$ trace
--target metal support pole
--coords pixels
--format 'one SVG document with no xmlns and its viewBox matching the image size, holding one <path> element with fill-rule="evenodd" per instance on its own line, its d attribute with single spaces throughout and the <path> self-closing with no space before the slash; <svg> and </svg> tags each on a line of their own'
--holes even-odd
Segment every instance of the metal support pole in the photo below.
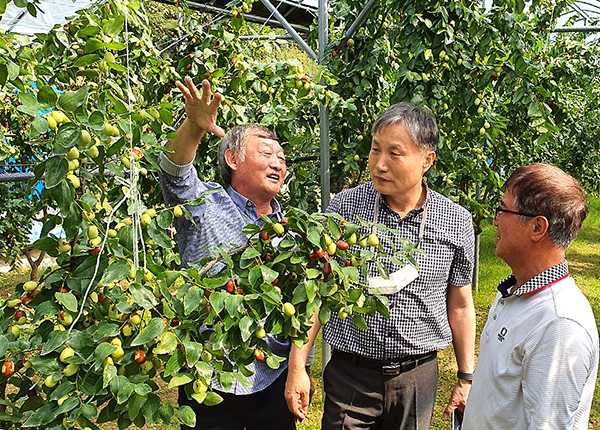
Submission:
<svg viewBox="0 0 600 430">
<path fill-rule="evenodd" d="M 337 45 L 339 49 L 343 48 L 348 40 L 352 37 L 358 28 L 364 21 L 367 15 L 378 0 L 370 0 L 368 4 L 364 8 L 354 22 L 353 22 L 348 30 L 341 39 L 339 44 Z"/>
<path fill-rule="evenodd" d="M 472 290 L 479 291 L 479 279 L 480 247 L 480 241 L 481 233 L 479 233 L 475 236 L 474 255 L 474 264 L 473 273 Z M 481 186 L 478 182 L 476 185 L 476 200 L 480 202 L 481 194 Z"/>
<path fill-rule="evenodd" d="M 550 31 L 559 33 L 564 32 L 600 32 L 600 26 L 593 26 L 585 27 L 587 26 L 579 27 L 571 26 L 573 27 L 558 27 Z"/>
<path fill-rule="evenodd" d="M 318 61 L 317 55 L 287 21 L 285 17 L 273 6 L 269 0 L 260 0 L 265 6 L 281 24 L 294 39 L 307 53 L 314 61 Z M 320 11 L 319 13 L 319 22 L 320 20 Z M 320 21 L 319 24 L 320 27 Z"/>
<path fill-rule="evenodd" d="M 285 34 L 287 35 L 278 35 L 273 37 L 271 36 L 266 35 L 246 36 L 239 36 L 239 40 L 248 40 L 252 41 L 257 40 L 288 40 L 293 39 L 292 36 Z"/>
<path fill-rule="evenodd" d="M 475 291 L 479 291 L 479 281 L 480 251 L 480 242 L 481 232 L 475 236 L 474 264 L 472 289 Z"/>
<path fill-rule="evenodd" d="M 329 148 L 329 109 L 321 103 L 320 108 L 320 155 L 321 177 L 321 210 L 324 211 L 329 204 L 330 196 L 330 159 Z M 318 26 L 319 52 L 318 63 L 322 65 L 325 57 L 325 49 L 329 41 L 328 32 L 328 21 L 327 0 L 319 0 L 318 5 Z M 323 339 L 322 346 L 322 371 L 324 371 L 325 367 L 331 356 L 331 347 Z"/>
</svg>

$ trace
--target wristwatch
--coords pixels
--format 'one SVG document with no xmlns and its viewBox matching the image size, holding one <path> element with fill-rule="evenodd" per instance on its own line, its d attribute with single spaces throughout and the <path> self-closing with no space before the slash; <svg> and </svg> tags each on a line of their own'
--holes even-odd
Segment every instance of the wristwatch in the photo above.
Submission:
<svg viewBox="0 0 600 430">
<path fill-rule="evenodd" d="M 474 373 L 470 372 L 461 372 L 460 369 L 457 373 L 457 378 L 471 382 L 473 381 Z"/>
</svg>

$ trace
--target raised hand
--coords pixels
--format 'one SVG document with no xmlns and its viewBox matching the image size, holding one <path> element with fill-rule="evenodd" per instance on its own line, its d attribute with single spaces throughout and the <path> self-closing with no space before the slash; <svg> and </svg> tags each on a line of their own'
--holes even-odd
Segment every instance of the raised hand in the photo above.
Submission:
<svg viewBox="0 0 600 430">
<path fill-rule="evenodd" d="M 202 135 L 206 132 L 211 132 L 219 137 L 223 137 L 225 133 L 216 123 L 218 109 L 222 99 L 222 94 L 215 93 L 211 101 L 211 90 L 210 83 L 206 80 L 202 80 L 202 94 L 200 94 L 191 77 L 185 77 L 185 85 L 178 80 L 175 85 L 181 90 L 184 97 L 186 112 L 188 116 L 187 120 L 197 127 Z"/>
</svg>

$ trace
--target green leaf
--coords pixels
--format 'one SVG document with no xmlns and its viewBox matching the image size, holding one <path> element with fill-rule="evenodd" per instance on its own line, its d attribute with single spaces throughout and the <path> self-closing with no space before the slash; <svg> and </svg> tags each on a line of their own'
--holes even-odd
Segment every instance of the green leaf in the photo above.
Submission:
<svg viewBox="0 0 600 430">
<path fill-rule="evenodd" d="M 54 151 L 56 155 L 63 155 L 67 153 L 69 149 L 77 145 L 77 144 L 81 138 L 81 130 L 76 124 L 72 123 L 67 123 L 60 126 L 56 135 L 56 140 L 55 151 Z"/>
<path fill-rule="evenodd" d="M 321 325 L 322 325 L 326 324 L 329 320 L 331 316 L 331 311 L 327 306 L 326 308 L 325 306 L 320 309 L 319 314 L 319 321 Z"/>
<path fill-rule="evenodd" d="M 73 112 L 82 106 L 86 101 L 89 89 L 89 86 L 85 86 L 75 92 L 68 91 L 60 95 L 58 102 L 58 106 L 65 111 L 69 112 Z"/>
<path fill-rule="evenodd" d="M 167 249 L 171 249 L 173 246 L 171 241 L 164 229 L 158 226 L 158 223 L 153 221 L 148 227 L 147 231 L 149 235 L 157 244 L 163 248 Z"/>
<path fill-rule="evenodd" d="M 184 305 L 185 315 L 189 315 L 192 312 L 197 309 L 201 299 L 200 290 L 197 286 L 193 286 L 188 289 L 183 299 Z"/>
<path fill-rule="evenodd" d="M 213 406 L 218 404 L 222 402 L 223 398 L 216 393 L 212 391 L 209 391 L 205 394 L 207 394 L 205 401 L 202 403 L 208 406 Z"/>
<path fill-rule="evenodd" d="M 37 98 L 38 102 L 43 106 L 41 107 L 47 108 L 55 106 L 57 101 L 58 97 L 55 91 L 52 87 L 48 85 L 42 86 L 37 94 Z"/>
<path fill-rule="evenodd" d="M 63 305 L 66 309 L 72 312 L 77 312 L 78 308 L 77 300 L 74 294 L 70 293 L 64 293 L 56 292 L 55 297 L 59 303 Z"/>
<path fill-rule="evenodd" d="M 293 292 L 292 303 L 296 304 L 307 301 L 307 294 L 306 287 L 304 283 L 299 283 L 296 287 Z"/>
<path fill-rule="evenodd" d="M 74 395 L 69 397 L 64 401 L 64 402 L 58 409 L 56 412 L 57 416 L 58 415 L 68 412 L 74 409 L 80 405 L 80 402 L 78 397 Z"/>
<path fill-rule="evenodd" d="M 107 21 L 102 25 L 102 29 L 106 35 L 110 37 L 114 37 L 118 36 L 123 32 L 125 19 L 123 15 L 120 15 L 115 18 Z"/>
<path fill-rule="evenodd" d="M 119 375 L 113 379 L 110 383 L 110 390 L 115 398 L 119 391 L 128 385 L 130 385 L 129 379 L 127 377 L 120 375 Z M 123 402 L 118 402 L 119 404 Z"/>
<path fill-rule="evenodd" d="M 94 342 L 99 342 L 105 338 L 111 338 L 119 335 L 120 331 L 119 326 L 114 323 L 102 322 L 96 329 L 93 333 L 92 338 Z"/>
<path fill-rule="evenodd" d="M 89 54 L 78 57 L 77 60 L 73 63 L 73 67 L 79 68 L 80 67 L 86 67 L 91 65 L 97 62 L 100 58 L 101 57 L 97 54 Z"/>
<path fill-rule="evenodd" d="M 129 288 L 129 292 L 131 293 L 136 304 L 137 304 L 145 309 L 151 309 L 159 303 L 154 294 L 154 293 L 147 288 L 137 285 L 131 285 Z"/>
<path fill-rule="evenodd" d="M 23 428 L 32 427 L 45 426 L 51 422 L 56 418 L 57 404 L 53 402 L 49 402 L 40 408 L 35 411 L 27 420 L 22 426 Z"/>
<path fill-rule="evenodd" d="M 203 345 L 199 343 L 186 341 L 184 339 L 183 343 L 185 354 L 186 360 L 189 366 L 194 366 L 198 361 L 201 353 L 203 349 Z"/>
<path fill-rule="evenodd" d="M 341 237 L 342 233 L 340 228 L 338 224 L 335 220 L 335 219 L 330 217 L 329 219 L 328 217 L 328 227 L 331 237 L 335 239 Z"/>
<path fill-rule="evenodd" d="M 252 247 L 247 247 L 242 254 L 241 259 L 244 260 L 253 260 L 261 255 L 259 251 Z"/>
<path fill-rule="evenodd" d="M 217 377 L 218 381 L 225 390 L 228 391 L 230 390 L 233 384 L 234 380 L 234 378 L 231 372 L 223 372 L 225 373 L 218 374 Z"/>
<path fill-rule="evenodd" d="M 5 63 L 0 63 L 0 86 L 4 86 L 6 84 L 8 76 L 8 70 Z M 0 1 L 4 1 L 5 0 L 0 0 Z"/>
<path fill-rule="evenodd" d="M 310 242 L 315 246 L 320 246 L 321 230 L 320 228 L 310 227 L 308 231 L 307 237 Z"/>
<path fill-rule="evenodd" d="M 8 80 L 12 81 L 16 79 L 19 76 L 20 70 L 19 66 L 9 59 L 6 64 L 8 73 Z"/>
<path fill-rule="evenodd" d="M 42 351 L 40 354 L 42 356 L 54 351 L 58 348 L 65 343 L 68 335 L 66 331 L 55 331 L 57 330 L 51 332 L 47 340 L 44 344 L 43 342 Z"/>
<path fill-rule="evenodd" d="M 154 350 L 155 354 L 169 354 L 173 352 L 177 348 L 178 344 L 178 340 L 175 334 L 171 332 L 164 332 L 161 336 L 160 340 Z"/>
<path fill-rule="evenodd" d="M 51 316 L 58 315 L 60 309 L 58 305 L 53 301 L 46 301 L 42 303 L 35 307 L 35 319 L 37 320 L 41 318 Z"/>
<path fill-rule="evenodd" d="M 324 272 L 320 269 L 307 269 L 306 271 L 306 275 L 308 279 L 315 279 L 320 277 L 323 273 Z"/>
<path fill-rule="evenodd" d="M 233 261 L 229 254 L 224 250 L 222 249 L 218 249 L 219 254 L 227 264 L 227 267 L 233 267 L 234 265 Z"/>
<path fill-rule="evenodd" d="M 105 285 L 110 283 L 115 280 L 119 281 L 127 278 L 131 270 L 131 266 L 129 262 L 123 259 L 116 261 L 112 264 L 108 266 L 104 273 L 103 280 L 102 280 Z"/>
<path fill-rule="evenodd" d="M 30 123 L 30 129 L 31 137 L 35 137 L 39 135 L 40 134 L 45 133 L 48 129 L 48 125 L 47 120 L 41 117 L 35 117 Z"/>
<path fill-rule="evenodd" d="M 8 349 L 8 341 L 4 335 L 0 334 L 0 356 L 3 357 Z"/>
<path fill-rule="evenodd" d="M 136 394 L 133 399 L 134 400 L 129 402 L 129 418 L 134 421 L 137 416 L 138 416 L 141 409 L 145 403 L 147 399 L 147 397 Z"/>
<path fill-rule="evenodd" d="M 223 309 L 225 305 L 224 303 L 225 299 L 225 296 L 230 294 L 226 294 L 219 292 L 215 292 L 210 295 L 209 300 L 211 304 L 217 313 L 220 313 Z"/>
<path fill-rule="evenodd" d="M 84 49 L 85 53 L 91 53 L 105 48 L 104 44 L 101 40 L 94 38 L 89 38 L 86 42 Z"/>
<path fill-rule="evenodd" d="M 184 352 L 178 349 L 176 349 L 167 363 L 166 362 L 164 373 L 166 375 L 171 375 L 179 371 L 183 367 L 186 362 L 186 358 Z M 189 363 L 190 366 L 194 366 L 195 362 L 193 363 Z"/>
<path fill-rule="evenodd" d="M 260 265 L 260 269 L 264 283 L 270 284 L 278 277 L 279 273 L 264 265 Z"/>
<path fill-rule="evenodd" d="M 353 314 L 352 319 L 353 317 L 353 321 L 356 327 L 360 328 L 358 329 L 366 330 L 369 328 L 368 327 L 364 318 L 362 315 L 357 314 Z"/>
<path fill-rule="evenodd" d="M 261 283 L 260 281 L 262 278 L 262 271 L 260 270 L 260 266 L 255 266 L 250 269 L 250 270 L 248 278 L 249 283 L 253 286 L 256 287 Z"/>
<path fill-rule="evenodd" d="M 168 388 L 170 389 L 178 386 L 187 384 L 195 380 L 194 379 L 194 378 L 191 374 L 187 373 L 182 373 L 180 374 L 175 376 L 169 381 Z"/>
<path fill-rule="evenodd" d="M 96 348 L 94 353 L 96 365 L 97 369 L 98 368 L 103 365 L 103 361 L 116 350 L 115 346 L 107 342 L 101 342 Z"/>
<path fill-rule="evenodd" d="M 109 384 L 112 379 L 117 376 L 117 370 L 115 366 L 113 365 L 105 365 L 103 371 L 102 388 L 106 388 Z"/>
<path fill-rule="evenodd" d="M 251 329 L 253 325 L 254 321 L 250 317 L 246 315 L 240 320 L 239 325 L 241 331 L 242 341 L 245 342 L 252 336 L 253 332 Z"/>
<path fill-rule="evenodd" d="M 161 318 L 157 317 L 151 320 L 147 327 L 140 332 L 132 342 L 130 346 L 136 346 L 144 344 L 154 340 L 163 333 L 165 329 L 165 323 Z"/>
<path fill-rule="evenodd" d="M 46 168 L 45 185 L 48 188 L 52 188 L 57 186 L 60 182 L 64 180 L 69 169 L 68 166 L 68 161 L 64 157 L 54 156 L 47 160 Z"/>
<path fill-rule="evenodd" d="M 81 409 L 82 413 L 83 416 L 89 419 L 93 419 L 97 417 L 98 414 L 97 409 L 94 405 L 87 403 L 89 404 L 86 404 L 82 405 Z"/>
<path fill-rule="evenodd" d="M 190 406 L 184 405 L 178 409 L 177 415 L 181 423 L 189 427 L 194 428 L 196 424 L 196 416 L 193 410 Z"/>
<path fill-rule="evenodd" d="M 243 307 L 244 297 L 240 295 L 225 294 L 225 307 L 229 315 L 233 318 L 236 316 L 237 312 L 243 312 Z M 212 300 L 212 294 L 211 297 Z"/>
</svg>

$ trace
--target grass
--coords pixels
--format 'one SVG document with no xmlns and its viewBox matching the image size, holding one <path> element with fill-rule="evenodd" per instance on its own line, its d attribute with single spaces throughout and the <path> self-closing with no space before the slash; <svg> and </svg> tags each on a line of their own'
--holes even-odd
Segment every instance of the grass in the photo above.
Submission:
<svg viewBox="0 0 600 430">
<path fill-rule="evenodd" d="M 600 261 L 600 198 L 590 198 L 590 212 L 577 239 L 569 249 L 567 255 L 571 272 L 578 285 L 588 298 L 595 314 L 597 322 L 600 322 L 600 265 L 596 262 Z M 486 225 L 481 236 L 479 290 L 473 293 L 477 318 L 477 346 L 479 342 L 479 336 L 487 318 L 488 310 L 495 296 L 498 282 L 511 272 L 509 267 L 494 255 L 495 227 Z M 455 375 L 457 369 L 452 347 L 440 352 L 438 361 L 440 371 L 439 386 L 432 426 L 434 430 L 445 430 L 450 428 L 449 420 L 442 418 L 442 414 L 456 380 Z M 307 419 L 298 425 L 298 430 L 319 430 L 323 408 L 323 397 L 321 373 L 321 336 L 319 335 L 316 344 L 315 362 L 311 371 L 316 387 Z M 0 292 L 4 295 L 17 283 L 25 280 L 25 274 L 0 274 Z M 589 429 L 600 429 L 600 391 L 597 383 L 589 424 Z M 166 426 L 155 426 L 159 430 L 179 430 L 179 425 L 174 422 Z M 165 389 L 161 394 L 169 402 L 175 402 L 174 394 Z M 111 423 L 100 426 L 104 430 L 115 430 L 117 426 Z M 144 430 L 150 430 L 151 426 L 145 426 Z"/>
</svg>

